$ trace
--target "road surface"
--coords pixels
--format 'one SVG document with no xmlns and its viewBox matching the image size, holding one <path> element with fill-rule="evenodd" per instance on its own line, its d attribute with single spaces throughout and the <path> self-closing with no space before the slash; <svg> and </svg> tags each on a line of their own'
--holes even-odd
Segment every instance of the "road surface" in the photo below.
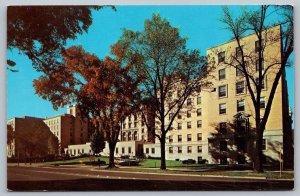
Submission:
<svg viewBox="0 0 300 196">
<path fill-rule="evenodd" d="M 109 171 L 97 170 L 93 167 L 89 166 L 78 167 L 65 167 L 61 166 L 57 167 L 28 167 L 8 166 L 7 171 L 7 187 L 9 191 L 42 191 L 46 190 L 51 191 L 121 191 L 166 191 L 170 190 L 175 191 L 186 191 L 209 190 L 291 190 L 294 186 L 294 181 L 288 181 L 253 179 L 219 178 L 221 177 L 203 177 L 187 175 L 174 175 L 154 174 L 127 172 Z"/>
</svg>

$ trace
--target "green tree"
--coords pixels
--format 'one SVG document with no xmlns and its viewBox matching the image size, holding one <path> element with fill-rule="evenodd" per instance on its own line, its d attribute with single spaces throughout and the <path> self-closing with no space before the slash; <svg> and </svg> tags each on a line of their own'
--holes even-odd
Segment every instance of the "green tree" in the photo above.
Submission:
<svg viewBox="0 0 300 196">
<path fill-rule="evenodd" d="M 228 65 L 240 70 L 243 74 L 245 78 L 247 89 L 250 95 L 255 111 L 254 117 L 255 119 L 255 128 L 256 138 L 254 147 L 256 156 L 254 158 L 254 171 L 259 172 L 263 172 L 263 167 L 262 163 L 263 157 L 262 149 L 263 141 L 263 135 L 270 112 L 277 87 L 280 80 L 285 74 L 285 69 L 288 65 L 288 60 L 294 49 L 293 26 L 293 6 L 271 6 L 262 5 L 258 9 L 250 10 L 243 10 L 239 16 L 235 17 L 226 6 L 223 10 L 224 15 L 221 20 L 225 27 L 232 35 L 238 47 L 239 55 L 235 54 L 232 55 L 224 62 Z M 269 82 L 270 91 L 264 112 L 262 114 L 260 107 L 260 100 L 264 84 L 264 81 L 269 73 L 271 73 L 275 75 L 273 82 Z M 281 59 L 269 57 L 269 62 L 265 62 L 265 47 L 271 47 L 275 42 L 280 42 L 281 48 Z M 246 34 L 254 33 L 257 38 L 257 43 L 256 52 L 248 51 L 243 46 L 242 39 Z M 268 29 L 271 27 L 280 24 L 281 26 L 281 31 L 278 35 L 273 33 Z M 256 79 L 257 74 L 255 74 L 256 70 L 251 68 L 247 62 L 256 62 L 257 65 L 258 79 Z M 275 15 L 276 13 L 277 18 L 275 22 L 269 22 L 268 17 Z M 292 139 L 289 140 L 288 143 L 292 143 Z M 237 68 L 237 64 L 241 66 Z M 285 130 L 290 132 L 292 130 Z"/>
<path fill-rule="evenodd" d="M 88 29 L 92 23 L 92 10 L 98 10 L 104 7 L 102 6 L 9 6 L 7 12 L 7 49 L 17 49 L 24 54 L 33 62 L 33 66 L 39 71 L 47 73 L 56 67 L 56 58 L 59 58 L 62 50 L 68 39 L 75 39 L 77 35 L 88 31 Z M 10 66 L 7 68 L 15 72 L 15 70 L 11 68 L 17 64 L 11 59 L 6 62 Z"/>
<path fill-rule="evenodd" d="M 200 56 L 199 50 L 190 50 L 186 48 L 186 43 L 187 39 L 180 36 L 179 29 L 173 26 L 165 19 L 161 18 L 159 14 L 154 14 L 150 20 L 146 20 L 143 31 L 138 31 L 124 30 L 122 37 L 114 47 L 120 48 L 120 55 L 125 62 L 131 62 L 134 67 L 131 72 L 133 77 L 137 77 L 140 81 L 139 88 L 141 92 L 141 101 L 134 103 L 138 107 L 149 130 L 152 129 L 147 121 L 145 113 L 145 106 L 151 107 L 153 117 L 158 121 L 154 136 L 159 139 L 161 147 L 161 169 L 166 169 L 165 150 L 166 136 L 168 132 L 172 130 L 172 124 L 177 115 L 183 107 L 186 101 L 190 95 L 200 90 L 202 86 L 206 85 L 203 79 L 207 76 L 208 71 L 205 65 L 205 57 Z"/>
<path fill-rule="evenodd" d="M 102 152 L 102 151 L 105 147 L 105 145 L 104 136 L 102 132 L 98 130 L 96 130 L 92 135 L 90 139 L 91 144 L 90 145 L 92 150 L 94 154 L 98 154 L 98 153 Z"/>
</svg>

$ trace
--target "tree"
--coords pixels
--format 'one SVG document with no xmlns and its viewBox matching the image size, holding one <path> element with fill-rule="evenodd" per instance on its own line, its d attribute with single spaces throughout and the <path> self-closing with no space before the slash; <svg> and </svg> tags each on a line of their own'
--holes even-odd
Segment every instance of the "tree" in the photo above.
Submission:
<svg viewBox="0 0 300 196">
<path fill-rule="evenodd" d="M 149 129 L 151 129 L 145 115 L 145 107 L 150 107 L 159 127 L 155 131 L 155 136 L 159 139 L 161 147 L 161 169 L 166 169 L 165 152 L 166 135 L 172 128 L 173 121 L 184 105 L 189 96 L 199 90 L 205 83 L 202 79 L 206 76 L 208 71 L 205 65 L 205 58 L 200 55 L 198 50 L 190 50 L 186 48 L 186 43 L 187 39 L 180 36 L 178 28 L 173 27 L 166 19 L 162 19 L 159 14 L 154 14 L 150 20 L 146 20 L 143 31 L 138 31 L 124 30 L 122 37 L 115 46 L 121 53 L 119 54 L 125 62 L 131 62 L 134 66 L 131 72 L 132 77 L 137 77 L 140 81 L 139 88 L 141 92 L 141 99 L 135 104 L 139 109 L 145 122 Z"/>
<path fill-rule="evenodd" d="M 136 87 L 137 83 L 128 73 L 131 68 L 130 64 L 121 66 L 122 59 L 118 57 L 115 59 L 107 56 L 102 62 L 97 56 L 85 52 L 82 47 L 77 47 L 73 46 L 65 50 L 62 55 L 64 60 L 51 75 L 42 75 L 39 79 L 34 81 L 34 86 L 36 93 L 44 99 L 51 101 L 55 109 L 73 103 L 77 103 L 82 116 L 86 116 L 92 119 L 95 126 L 96 130 L 103 130 L 105 139 L 108 143 L 109 147 L 109 168 L 115 167 L 114 160 L 114 155 L 115 149 L 121 129 L 120 124 L 132 111 L 132 107 L 130 103 L 137 95 Z M 118 56 L 118 50 L 112 48 L 112 54 Z"/>
<path fill-rule="evenodd" d="M 90 144 L 92 150 L 94 154 L 98 154 L 98 153 L 102 152 L 102 151 L 105 147 L 105 143 L 103 133 L 98 130 L 95 130 L 95 131 L 92 135 L 90 140 L 91 144 L 91 146 Z"/>
<path fill-rule="evenodd" d="M 56 58 L 59 58 L 61 51 L 66 43 L 67 39 L 75 39 L 77 35 L 88 31 L 88 29 L 92 23 L 92 9 L 98 10 L 104 7 L 102 6 L 9 6 L 7 13 L 7 45 L 8 49 L 17 49 L 28 57 L 33 63 L 33 65 L 38 71 L 49 72 L 52 68 L 56 66 Z M 17 64 L 12 60 L 8 60 L 7 63 L 9 65 L 8 70 L 17 71 L 11 68 Z"/>
<path fill-rule="evenodd" d="M 234 67 L 243 73 L 246 83 L 247 89 L 250 95 L 255 112 L 255 127 L 256 139 L 254 163 L 254 171 L 259 172 L 263 172 L 262 160 L 263 158 L 262 149 L 263 139 L 263 135 L 270 112 L 278 83 L 281 78 L 285 73 L 285 68 L 288 64 L 288 60 L 293 51 L 293 10 L 292 6 L 268 6 L 262 5 L 259 9 L 253 10 L 244 10 L 240 16 L 234 17 L 228 8 L 224 7 L 223 11 L 224 15 L 221 21 L 225 26 L 225 27 L 233 36 L 238 48 L 236 54 L 231 55 L 225 62 L 228 65 Z M 275 76 L 272 84 L 269 84 L 271 89 L 268 98 L 264 113 L 261 112 L 260 107 L 260 99 L 264 85 L 264 81 L 269 73 L 275 74 Z M 265 48 L 277 42 L 281 43 L 281 58 L 275 58 L 269 57 L 269 62 L 265 63 Z M 243 46 L 243 35 L 253 33 L 257 36 L 256 48 L 256 52 L 246 50 Z M 281 33 L 277 34 L 270 30 L 274 23 L 269 24 L 267 16 L 278 14 L 280 19 L 275 22 L 275 24 L 281 24 Z M 248 62 L 255 62 L 257 68 L 254 71 L 253 66 L 249 66 Z M 258 77 L 256 80 L 254 72 L 258 71 Z M 236 66 L 238 63 L 239 67 Z"/>
</svg>

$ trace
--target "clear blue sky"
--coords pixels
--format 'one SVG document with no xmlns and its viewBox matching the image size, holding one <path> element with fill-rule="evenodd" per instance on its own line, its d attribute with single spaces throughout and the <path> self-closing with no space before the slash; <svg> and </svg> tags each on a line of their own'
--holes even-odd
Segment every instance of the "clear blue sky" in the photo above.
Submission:
<svg viewBox="0 0 300 196">
<path fill-rule="evenodd" d="M 68 46 L 75 45 L 82 45 L 85 50 L 91 53 L 95 53 L 101 58 L 109 54 L 110 46 L 118 40 L 122 32 L 122 28 L 134 30 L 143 30 L 144 20 L 151 18 L 153 13 L 159 13 L 162 17 L 166 18 L 171 22 L 172 26 L 179 27 L 182 36 L 187 36 L 188 40 L 187 44 L 188 48 L 200 49 L 201 54 L 205 55 L 207 48 L 224 43 L 232 38 L 229 32 L 223 29 L 222 25 L 218 20 L 222 15 L 222 8 L 219 6 L 117 6 L 116 12 L 109 8 L 101 9 L 103 10 L 93 12 L 93 22 L 87 33 L 78 36 L 77 40 L 70 40 L 67 44 Z M 7 72 L 7 116 L 8 118 L 25 116 L 48 117 L 67 112 L 66 109 L 53 110 L 51 103 L 42 99 L 35 94 L 32 84 L 33 79 L 38 78 L 39 74 L 32 68 L 31 61 L 16 51 L 7 51 L 7 57 L 17 62 L 16 68 L 20 71 L 15 73 Z M 294 67 L 287 69 L 287 73 L 289 97 L 289 102 L 293 112 L 294 110 Z M 235 11 L 239 10 L 239 6 L 232 7 Z"/>
</svg>

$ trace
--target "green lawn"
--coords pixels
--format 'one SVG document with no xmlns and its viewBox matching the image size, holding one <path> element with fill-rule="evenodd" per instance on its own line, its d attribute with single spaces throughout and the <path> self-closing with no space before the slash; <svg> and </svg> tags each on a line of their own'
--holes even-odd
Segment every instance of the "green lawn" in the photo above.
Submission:
<svg viewBox="0 0 300 196">
<path fill-rule="evenodd" d="M 140 162 L 140 166 L 137 167 L 115 168 L 112 170 L 123 171 L 138 172 L 151 173 L 155 173 L 178 174 L 188 174 L 204 176 L 202 175 L 228 176 L 249 177 L 265 177 L 268 179 L 294 179 L 294 173 L 290 172 L 283 172 L 280 177 L 280 172 L 270 172 L 260 173 L 260 174 L 252 172 L 248 170 L 243 171 L 234 167 L 238 166 L 226 166 L 207 164 L 200 164 L 186 165 L 179 161 L 167 160 L 166 162 L 167 170 L 160 170 L 160 160 L 152 159 L 145 159 Z M 84 158 L 77 158 L 69 160 L 62 161 L 46 162 L 46 164 L 55 165 L 60 165 L 83 164 L 89 164 L 94 161 L 92 161 L 88 157 Z M 108 157 L 100 157 L 100 160 L 108 163 Z M 171 169 L 180 169 L 184 171 L 176 170 Z M 98 158 L 94 159 L 97 163 Z"/>
</svg>

